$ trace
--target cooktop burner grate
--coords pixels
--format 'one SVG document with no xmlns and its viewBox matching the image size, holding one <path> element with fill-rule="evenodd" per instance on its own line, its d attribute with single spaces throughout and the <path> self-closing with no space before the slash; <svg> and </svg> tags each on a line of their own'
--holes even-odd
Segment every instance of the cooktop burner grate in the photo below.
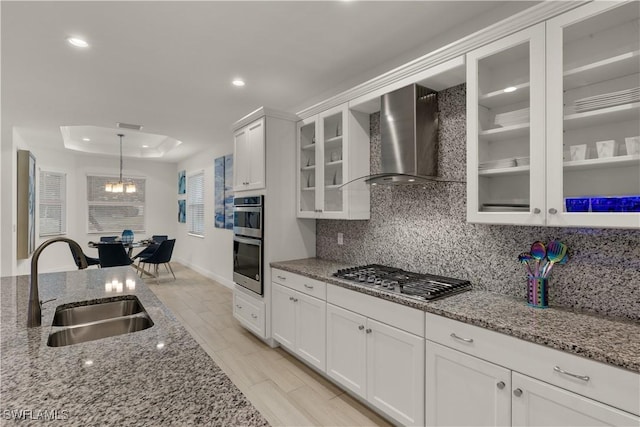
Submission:
<svg viewBox="0 0 640 427">
<path fill-rule="evenodd" d="M 471 285 L 468 281 L 434 275 L 409 272 L 396 268 L 375 264 L 341 269 L 332 275 L 338 278 L 358 283 L 358 284 L 399 294 L 416 299 L 429 301 L 466 291 L 471 289 Z"/>
</svg>

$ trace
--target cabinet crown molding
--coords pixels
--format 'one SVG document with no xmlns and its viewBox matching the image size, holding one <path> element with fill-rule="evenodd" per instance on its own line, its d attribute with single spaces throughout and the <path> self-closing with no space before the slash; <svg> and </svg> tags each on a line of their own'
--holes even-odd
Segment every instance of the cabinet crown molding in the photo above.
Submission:
<svg viewBox="0 0 640 427">
<path fill-rule="evenodd" d="M 291 121 L 296 122 L 300 119 L 297 115 L 287 112 L 281 111 L 274 109 L 262 106 L 233 123 L 232 127 L 232 131 L 235 131 L 241 128 L 262 117 L 272 117 Z"/>
<path fill-rule="evenodd" d="M 298 119 L 305 119 L 328 109 L 392 84 L 400 80 L 421 72 L 467 53 L 479 47 L 526 28 L 549 19 L 557 15 L 590 2 L 590 1 L 545 1 L 478 31 L 416 59 L 321 102 L 302 110 L 297 113 Z"/>
</svg>

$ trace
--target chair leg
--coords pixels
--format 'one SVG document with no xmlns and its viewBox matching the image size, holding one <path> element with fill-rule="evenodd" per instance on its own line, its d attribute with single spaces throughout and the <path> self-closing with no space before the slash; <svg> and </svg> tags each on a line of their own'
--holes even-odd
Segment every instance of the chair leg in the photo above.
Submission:
<svg viewBox="0 0 640 427">
<path fill-rule="evenodd" d="M 167 266 L 168 266 L 170 271 L 173 276 L 174 280 L 176 280 L 176 277 L 169 262 L 168 262 L 164 265 Z"/>
<path fill-rule="evenodd" d="M 155 272 L 156 284 L 160 285 L 159 284 L 159 279 L 158 264 L 155 264 L 155 268 L 154 270 Z"/>
</svg>

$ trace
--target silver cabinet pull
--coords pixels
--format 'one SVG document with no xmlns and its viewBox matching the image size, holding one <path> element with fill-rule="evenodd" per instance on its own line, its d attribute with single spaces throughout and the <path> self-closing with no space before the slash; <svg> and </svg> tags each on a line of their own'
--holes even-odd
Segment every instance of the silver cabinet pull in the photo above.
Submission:
<svg viewBox="0 0 640 427">
<path fill-rule="evenodd" d="M 237 304 L 236 303 L 236 307 L 239 309 L 242 309 L 242 306 L 241 306 Z"/>
<path fill-rule="evenodd" d="M 505 388 L 505 383 L 502 381 L 501 381 L 497 383 L 497 388 L 501 390 Z"/>
<path fill-rule="evenodd" d="M 368 328 L 367 328 L 365 332 L 368 334 L 372 332 L 372 329 Z"/>
<path fill-rule="evenodd" d="M 579 375 L 575 374 L 565 371 L 558 366 L 555 366 L 553 370 L 562 374 L 576 378 L 584 381 L 587 382 L 590 380 L 590 377 L 588 376 Z"/>
<path fill-rule="evenodd" d="M 363 330 L 364 329 L 364 325 L 359 325 L 358 328 L 359 330 Z"/>
<path fill-rule="evenodd" d="M 451 333 L 450 336 L 455 339 L 463 341 L 467 343 L 472 343 L 473 341 L 473 339 L 471 338 L 463 338 L 458 336 L 454 333 Z"/>
<path fill-rule="evenodd" d="M 293 302 L 298 302 L 298 299 L 297 298 L 293 298 Z"/>
<path fill-rule="evenodd" d="M 294 299 L 291 295 L 289 298 L 290 301 L 293 301 Z"/>
<path fill-rule="evenodd" d="M 520 397 L 522 395 L 523 391 L 519 388 L 518 388 L 514 390 L 513 393 L 516 397 Z"/>
<path fill-rule="evenodd" d="M 281 280 L 286 280 L 286 277 L 278 275 L 276 277 Z"/>
<path fill-rule="evenodd" d="M 551 214 L 555 214 L 557 213 L 557 209 L 553 208 L 551 208 L 547 211 Z"/>
<path fill-rule="evenodd" d="M 308 289 L 313 289 L 314 287 L 312 285 L 304 284 L 304 287 Z"/>
<path fill-rule="evenodd" d="M 252 315 L 251 313 L 252 318 L 257 319 L 257 315 L 252 313 Z"/>
<path fill-rule="evenodd" d="M 534 208 L 533 213 L 536 214 L 542 213 L 540 212 L 542 211 L 538 208 Z"/>
</svg>

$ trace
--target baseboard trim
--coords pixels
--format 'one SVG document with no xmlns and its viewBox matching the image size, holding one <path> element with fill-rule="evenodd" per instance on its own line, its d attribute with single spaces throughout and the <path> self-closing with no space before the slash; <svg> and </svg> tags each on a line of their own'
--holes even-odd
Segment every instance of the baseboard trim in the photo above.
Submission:
<svg viewBox="0 0 640 427">
<path fill-rule="evenodd" d="M 197 272 L 202 275 L 215 281 L 221 284 L 230 289 L 233 289 L 235 285 L 233 281 L 223 277 L 211 271 L 189 262 L 181 258 L 174 257 L 173 260 Z"/>
</svg>

